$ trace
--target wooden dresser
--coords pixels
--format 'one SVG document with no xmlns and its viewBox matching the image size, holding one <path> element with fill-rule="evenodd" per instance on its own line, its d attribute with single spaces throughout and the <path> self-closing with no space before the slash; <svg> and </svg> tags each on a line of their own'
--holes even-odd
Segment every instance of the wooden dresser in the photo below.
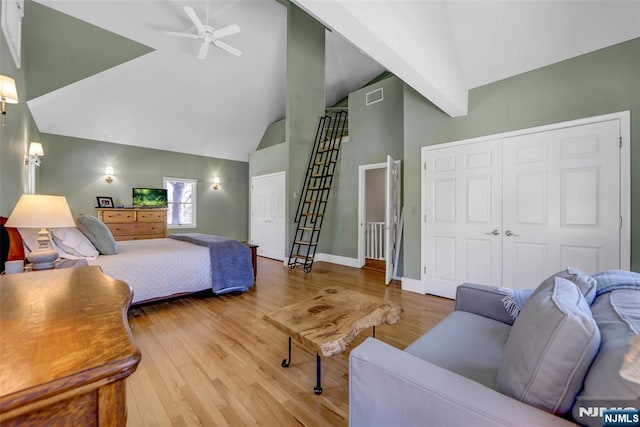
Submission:
<svg viewBox="0 0 640 427">
<path fill-rule="evenodd" d="M 0 276 L 0 424 L 4 426 L 57 425 L 98 426 L 126 426 L 125 379 L 135 371 L 140 360 L 140 353 L 133 342 L 127 320 L 127 310 L 132 297 L 132 290 L 126 283 L 105 276 L 98 266 L 43 271 Z"/>
<path fill-rule="evenodd" d="M 137 208 L 97 208 L 98 217 L 111 231 L 116 241 L 162 238 L 166 237 L 167 233 L 167 210 L 164 208 L 135 209 Z"/>
</svg>

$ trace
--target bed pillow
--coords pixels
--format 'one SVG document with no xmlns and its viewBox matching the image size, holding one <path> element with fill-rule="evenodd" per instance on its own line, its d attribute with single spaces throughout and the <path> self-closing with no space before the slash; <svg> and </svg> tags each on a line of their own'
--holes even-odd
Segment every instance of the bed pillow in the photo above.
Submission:
<svg viewBox="0 0 640 427">
<path fill-rule="evenodd" d="M 29 253 L 35 251 L 39 249 L 38 237 L 39 229 L 37 228 L 18 228 L 18 231 L 22 239 L 25 252 L 25 256 L 28 258 Z M 64 249 L 58 246 L 52 238 L 51 233 L 48 234 L 50 238 L 49 243 L 50 247 L 57 252 L 60 258 L 76 259 L 78 258 L 73 255 L 66 253 Z"/>
<path fill-rule="evenodd" d="M 580 390 L 587 371 L 598 351 L 601 336 L 588 304 L 582 292 L 573 282 L 556 276 L 553 281 L 547 281 L 541 285 L 527 301 L 512 328 L 506 343 L 502 361 L 497 374 L 497 390 L 516 399 L 552 413 L 560 415 L 570 411 L 576 396 Z"/>
<path fill-rule="evenodd" d="M 80 214 L 77 219 L 77 227 L 90 241 L 100 254 L 105 255 L 118 254 L 118 248 L 112 234 L 105 224 L 95 217 L 84 214 Z"/>
<path fill-rule="evenodd" d="M 78 257 L 96 259 L 100 255 L 98 251 L 87 237 L 75 227 L 69 227 L 65 228 L 56 228 L 51 230 L 52 237 L 55 243 L 67 253 Z"/>
</svg>

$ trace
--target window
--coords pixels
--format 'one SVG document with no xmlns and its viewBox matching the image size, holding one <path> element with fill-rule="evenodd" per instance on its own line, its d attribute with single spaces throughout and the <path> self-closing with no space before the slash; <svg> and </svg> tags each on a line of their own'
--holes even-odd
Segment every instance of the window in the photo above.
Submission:
<svg viewBox="0 0 640 427">
<path fill-rule="evenodd" d="M 168 205 L 167 218 L 168 228 L 196 228 L 197 180 L 193 179 L 177 178 L 163 177 L 164 186 L 167 190 Z"/>
</svg>

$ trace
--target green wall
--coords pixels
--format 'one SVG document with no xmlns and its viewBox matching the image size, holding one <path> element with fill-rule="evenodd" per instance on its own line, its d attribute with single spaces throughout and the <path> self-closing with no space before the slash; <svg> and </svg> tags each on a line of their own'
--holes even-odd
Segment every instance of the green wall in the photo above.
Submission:
<svg viewBox="0 0 640 427">
<path fill-rule="evenodd" d="M 26 99 L 30 100 L 148 53 L 155 50 L 146 46 L 33 1 L 27 0 L 25 4 L 23 51 L 23 55 L 28 66 L 26 73 L 28 84 Z"/>
<path fill-rule="evenodd" d="M 189 178 L 198 180 L 197 219 L 197 229 L 173 229 L 168 232 L 198 232 L 220 235 L 240 240 L 248 239 L 248 163 L 151 149 L 48 134 L 42 134 L 42 142 L 45 153 L 40 170 L 40 178 L 36 193 L 65 195 L 75 216 L 81 213 L 95 214 L 96 196 L 108 196 L 113 198 L 116 205 L 131 205 L 131 187 L 148 187 L 163 188 L 163 177 Z M 105 168 L 109 165 L 114 167 L 114 181 L 110 184 L 105 182 Z M 211 187 L 214 176 L 220 176 L 221 184 L 217 191 Z"/>
<path fill-rule="evenodd" d="M 0 216 L 9 216 L 19 197 L 27 191 L 28 184 L 27 177 L 27 168 L 24 163 L 29 141 L 40 141 L 40 135 L 26 104 L 26 94 L 25 61 L 23 56 L 21 69 L 16 68 L 5 38 L 4 33 L 0 31 L 0 74 L 14 78 L 16 82 L 19 104 L 6 104 L 6 127 L 0 127 Z"/>
<path fill-rule="evenodd" d="M 287 177 L 287 194 L 289 217 L 287 235 L 291 237 L 287 241 L 288 246 L 295 230 L 294 218 L 299 198 L 292 198 L 294 192 L 300 192 L 319 119 L 324 114 L 325 106 L 325 29 L 295 5 L 290 4 L 288 8 L 287 29 L 287 58 L 286 135 L 289 151 L 289 165 Z"/>
<path fill-rule="evenodd" d="M 261 150 L 265 148 L 285 142 L 286 138 L 286 118 L 281 120 L 273 123 L 267 127 L 259 144 L 258 145 L 257 150 Z"/>
<path fill-rule="evenodd" d="M 252 177 L 283 171 L 287 172 L 289 165 L 288 159 L 289 157 L 289 148 L 288 143 L 284 142 L 279 144 L 270 146 L 266 148 L 255 151 L 249 155 L 249 176 Z"/>
<path fill-rule="evenodd" d="M 338 164 L 337 174 L 333 182 L 325 219 L 323 224 L 318 252 L 353 258 L 358 258 L 358 200 L 359 166 L 364 165 L 386 162 L 386 156 L 390 155 L 397 160 L 402 160 L 403 153 L 403 82 L 396 77 L 391 77 L 349 94 L 348 104 L 349 120 L 349 140 L 343 144 Z M 384 101 L 365 106 L 365 93 L 382 87 L 384 92 Z"/>
<path fill-rule="evenodd" d="M 466 117 L 451 118 L 405 84 L 404 93 L 404 186 L 405 224 L 403 245 L 404 259 L 404 276 L 419 280 L 421 263 L 420 256 L 420 147 L 452 141 L 627 110 L 631 110 L 631 148 L 632 270 L 640 270 L 640 194 L 640 170 L 633 166 L 640 165 L 640 38 L 629 41 L 471 90 L 469 94 L 469 113 Z"/>
</svg>

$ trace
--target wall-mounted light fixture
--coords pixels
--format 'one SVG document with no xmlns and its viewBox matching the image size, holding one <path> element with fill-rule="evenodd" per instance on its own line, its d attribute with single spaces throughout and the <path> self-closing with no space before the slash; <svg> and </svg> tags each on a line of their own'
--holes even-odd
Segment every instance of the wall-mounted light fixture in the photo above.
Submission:
<svg viewBox="0 0 640 427">
<path fill-rule="evenodd" d="M 107 166 L 105 170 L 105 175 L 106 175 L 105 180 L 108 184 L 109 183 L 113 182 L 113 178 L 114 170 L 112 166 Z"/>
<path fill-rule="evenodd" d="M 217 176 L 213 178 L 213 183 L 212 187 L 215 191 L 216 190 L 218 189 L 221 182 L 219 177 Z"/>
<path fill-rule="evenodd" d="M 2 126 L 5 127 L 5 118 L 6 116 L 5 103 L 9 103 L 13 104 L 18 103 L 18 98 L 16 85 L 14 79 L 10 77 L 4 75 L 0 75 L 0 95 L 2 118 Z"/>
<path fill-rule="evenodd" d="M 43 148 L 41 143 L 37 142 L 31 142 L 29 146 L 28 154 L 25 160 L 25 164 L 29 166 L 28 177 L 28 194 L 35 194 L 36 190 L 36 168 L 41 165 L 41 161 L 39 156 L 44 156 Z"/>
</svg>

